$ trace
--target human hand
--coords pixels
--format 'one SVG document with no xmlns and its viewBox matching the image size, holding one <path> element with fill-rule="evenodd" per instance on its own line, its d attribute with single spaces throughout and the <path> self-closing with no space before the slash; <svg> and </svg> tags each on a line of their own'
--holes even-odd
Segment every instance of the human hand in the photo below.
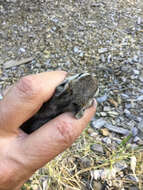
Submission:
<svg viewBox="0 0 143 190">
<path fill-rule="evenodd" d="M 50 121 L 42 127 L 35 131 L 29 135 L 25 134 L 19 127 L 28 119 L 39 110 L 43 103 L 49 99 L 52 96 L 57 85 L 59 85 L 66 75 L 66 72 L 60 71 L 56 71 L 54 72 L 50 72 L 42 73 L 35 75 L 30 75 L 23 78 L 18 82 L 7 92 L 2 101 L 0 101 L 0 190 L 18 190 L 27 179 L 39 168 L 45 165 L 49 161 L 63 151 L 72 144 L 75 139 L 77 138 L 93 116 L 95 111 L 95 105 L 86 110 L 84 116 L 78 120 L 73 117 L 72 113 L 64 113 L 54 119 Z"/>
</svg>

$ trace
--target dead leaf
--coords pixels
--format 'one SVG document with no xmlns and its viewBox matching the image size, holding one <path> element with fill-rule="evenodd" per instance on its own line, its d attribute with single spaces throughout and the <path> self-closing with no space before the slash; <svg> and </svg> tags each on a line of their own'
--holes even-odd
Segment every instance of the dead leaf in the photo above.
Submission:
<svg viewBox="0 0 143 190">
<path fill-rule="evenodd" d="M 117 102 L 112 98 L 110 98 L 109 101 L 111 104 L 117 108 L 118 106 L 118 102 Z"/>
</svg>

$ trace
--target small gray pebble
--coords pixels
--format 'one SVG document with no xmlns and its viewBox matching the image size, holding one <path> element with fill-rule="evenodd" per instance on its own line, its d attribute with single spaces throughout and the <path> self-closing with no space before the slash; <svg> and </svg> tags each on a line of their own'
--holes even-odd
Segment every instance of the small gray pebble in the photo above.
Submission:
<svg viewBox="0 0 143 190">
<path fill-rule="evenodd" d="M 79 53 L 79 49 L 76 45 L 73 50 L 74 50 L 74 53 Z"/>
<path fill-rule="evenodd" d="M 96 98 L 96 100 L 98 103 L 102 103 L 106 101 L 108 97 L 106 96 L 108 95 L 106 95 Z"/>
<path fill-rule="evenodd" d="M 99 54 L 104 53 L 108 51 L 107 48 L 101 48 L 97 50 L 99 51 L 98 52 Z"/>
<path fill-rule="evenodd" d="M 143 76 L 140 76 L 139 79 L 142 83 L 143 81 Z"/>
<path fill-rule="evenodd" d="M 143 95 L 142 95 L 138 97 L 137 96 L 137 101 L 142 101 L 143 99 Z"/>
<path fill-rule="evenodd" d="M 129 109 L 133 106 L 130 104 L 125 104 L 125 108 L 128 109 Z"/>
<path fill-rule="evenodd" d="M 92 149 L 95 153 L 96 152 L 100 154 L 104 154 L 104 152 L 103 148 L 101 144 L 94 144 L 92 145 L 91 146 L 91 151 Z"/>
<path fill-rule="evenodd" d="M 138 25 L 140 25 L 142 21 L 141 17 L 138 17 L 137 22 Z"/>
<path fill-rule="evenodd" d="M 134 143 L 136 143 L 141 140 L 137 135 L 133 140 Z"/>
<path fill-rule="evenodd" d="M 136 55 L 134 55 L 133 60 L 134 62 L 138 62 L 138 56 Z"/>
<path fill-rule="evenodd" d="M 134 127 L 130 130 L 132 131 L 132 135 L 135 137 L 138 133 L 138 129 L 135 127 Z"/>
<path fill-rule="evenodd" d="M 105 58 L 104 54 L 100 54 L 102 55 L 100 57 L 102 62 L 105 63 L 106 62 L 106 58 Z"/>
<path fill-rule="evenodd" d="M 108 145 L 111 144 L 111 139 L 108 137 L 106 137 L 101 140 Z"/>
<path fill-rule="evenodd" d="M 139 75 L 140 71 L 135 69 L 133 71 L 135 75 Z"/>
<path fill-rule="evenodd" d="M 101 118 L 99 119 L 98 119 L 94 121 L 91 122 L 91 126 L 96 129 L 101 129 L 99 128 L 103 127 L 106 122 L 106 121 Z"/>
<path fill-rule="evenodd" d="M 106 112 L 111 111 L 111 107 L 107 106 L 105 106 L 103 110 Z"/>
<path fill-rule="evenodd" d="M 18 50 L 22 53 L 25 53 L 27 51 L 23 48 L 21 48 Z"/>
<path fill-rule="evenodd" d="M 126 116 L 126 117 L 130 117 L 131 113 L 128 109 L 125 109 L 124 112 Z"/>
<path fill-rule="evenodd" d="M 130 97 L 126 94 L 122 93 L 121 96 L 123 99 L 128 99 Z"/>
</svg>

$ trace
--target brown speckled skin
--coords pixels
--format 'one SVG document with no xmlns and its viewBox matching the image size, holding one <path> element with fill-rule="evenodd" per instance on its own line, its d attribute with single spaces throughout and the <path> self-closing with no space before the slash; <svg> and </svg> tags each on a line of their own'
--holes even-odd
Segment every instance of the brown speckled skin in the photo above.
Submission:
<svg viewBox="0 0 143 190">
<path fill-rule="evenodd" d="M 97 89 L 97 82 L 93 76 L 89 74 L 85 73 L 83 74 L 79 74 L 72 77 L 74 78 L 69 78 L 65 79 L 63 83 L 57 87 L 54 94 L 51 99 L 44 103 L 38 112 L 32 117 L 23 124 L 20 128 L 24 131 L 29 134 L 39 128 L 47 122 L 52 119 L 61 114 L 65 112 L 72 112 L 76 115 L 77 114 L 81 111 L 82 112 L 88 107 L 91 105 L 91 100 L 93 100 L 95 94 Z M 78 118 L 82 117 L 82 113 L 81 112 L 81 116 L 77 116 L 76 118 Z"/>
</svg>

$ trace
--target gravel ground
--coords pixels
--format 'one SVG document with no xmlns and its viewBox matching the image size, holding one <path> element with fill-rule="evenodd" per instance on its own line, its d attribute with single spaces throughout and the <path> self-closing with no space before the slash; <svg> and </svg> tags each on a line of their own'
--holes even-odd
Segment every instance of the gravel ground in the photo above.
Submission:
<svg viewBox="0 0 143 190">
<path fill-rule="evenodd" d="M 45 0 L 22 0 L 0 0 L 0 76 L 0 88 L 1 90 L 15 82 L 22 76 L 32 73 L 36 73 L 49 70 L 64 70 L 76 73 L 86 71 L 94 73 L 99 81 L 99 96 L 97 99 L 99 104 L 97 113 L 92 124 L 93 128 L 98 128 L 96 120 L 98 120 L 102 128 L 104 122 L 104 127 L 111 131 L 111 127 L 117 128 L 118 131 L 125 129 L 132 132 L 134 137 L 134 145 L 138 144 L 142 146 L 143 134 L 143 0 L 110 0 L 106 1 L 100 0 L 63 0 L 59 1 Z M 121 135 L 114 131 L 113 136 L 120 138 Z M 25 58 L 30 58 L 31 61 L 24 62 Z M 18 66 L 13 65 L 16 61 Z"/>
</svg>

